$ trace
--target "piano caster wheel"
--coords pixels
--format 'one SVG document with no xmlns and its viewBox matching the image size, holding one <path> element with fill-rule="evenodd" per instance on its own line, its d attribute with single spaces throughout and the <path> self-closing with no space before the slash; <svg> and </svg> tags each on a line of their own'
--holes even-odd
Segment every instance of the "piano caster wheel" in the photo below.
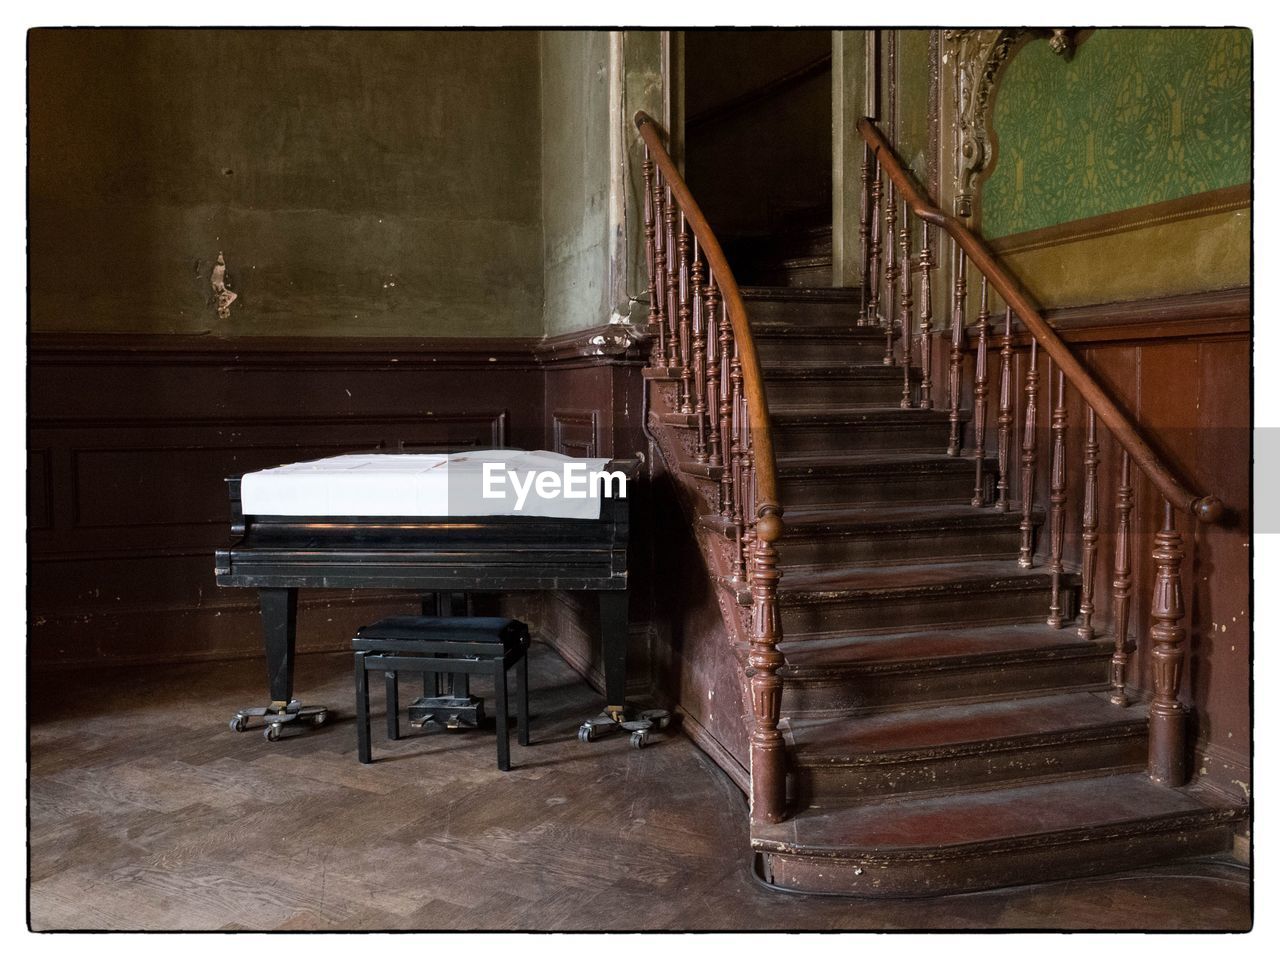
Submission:
<svg viewBox="0 0 1280 960">
<path fill-rule="evenodd" d="M 665 730 L 670 725 L 671 715 L 669 711 L 662 709 L 652 709 L 642 711 L 639 715 L 639 720 L 650 722 L 658 730 Z"/>
<path fill-rule="evenodd" d="M 311 722 L 314 727 L 319 727 L 325 724 L 328 718 L 327 711 L 321 710 L 311 716 Z"/>
<path fill-rule="evenodd" d="M 281 724 L 273 723 L 264 727 L 264 738 L 270 742 L 275 742 L 279 740 L 281 736 Z"/>
<path fill-rule="evenodd" d="M 630 733 L 630 743 L 633 748 L 640 749 L 647 745 L 653 725 L 652 721 L 644 718 L 632 721 L 627 721 L 620 724 L 621 729 Z"/>
<path fill-rule="evenodd" d="M 231 719 L 229 726 L 232 731 L 238 733 L 244 732 L 248 726 L 248 718 L 238 714 Z"/>
<path fill-rule="evenodd" d="M 578 731 L 578 739 L 583 742 L 591 742 L 617 729 L 619 725 L 606 714 L 583 722 Z"/>
</svg>

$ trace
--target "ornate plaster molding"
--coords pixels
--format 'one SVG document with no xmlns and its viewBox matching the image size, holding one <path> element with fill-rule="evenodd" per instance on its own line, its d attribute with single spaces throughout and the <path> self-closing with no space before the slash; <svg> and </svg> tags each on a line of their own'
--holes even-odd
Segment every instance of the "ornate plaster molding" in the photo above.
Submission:
<svg viewBox="0 0 1280 960">
<path fill-rule="evenodd" d="M 989 126 L 992 97 L 997 77 L 1021 41 L 1032 35 L 1050 34 L 1049 42 L 1054 52 L 1069 60 L 1075 49 L 1075 31 L 1065 28 L 1024 28 L 978 29 L 967 28 L 943 30 L 944 61 L 952 71 L 953 106 L 955 118 L 954 193 L 956 215 L 969 218 L 973 211 L 973 191 L 976 178 L 990 163 L 992 152 Z"/>
<path fill-rule="evenodd" d="M 944 62 L 950 63 L 954 81 L 952 86 L 956 121 L 954 125 L 954 183 L 955 213 L 961 217 L 970 217 L 973 211 L 973 186 L 975 179 L 988 165 L 992 151 L 988 125 L 992 90 L 1000 70 L 1007 61 L 1016 43 L 1028 31 L 1020 28 L 1007 29 L 948 29 L 944 31 Z"/>
</svg>

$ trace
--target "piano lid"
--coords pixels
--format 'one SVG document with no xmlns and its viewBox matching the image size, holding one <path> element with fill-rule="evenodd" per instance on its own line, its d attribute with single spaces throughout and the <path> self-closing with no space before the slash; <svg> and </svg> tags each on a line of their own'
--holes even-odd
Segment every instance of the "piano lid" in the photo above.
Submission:
<svg viewBox="0 0 1280 960">
<path fill-rule="evenodd" d="M 602 496 L 626 496 L 626 477 L 619 471 L 607 471 L 607 458 L 574 458 L 548 451 L 470 450 L 456 453 L 396 454 L 349 454 L 271 468 L 247 474 L 241 480 L 242 511 L 246 515 L 329 517 L 466 517 L 501 516 L 570 519 L 599 519 Z"/>
</svg>

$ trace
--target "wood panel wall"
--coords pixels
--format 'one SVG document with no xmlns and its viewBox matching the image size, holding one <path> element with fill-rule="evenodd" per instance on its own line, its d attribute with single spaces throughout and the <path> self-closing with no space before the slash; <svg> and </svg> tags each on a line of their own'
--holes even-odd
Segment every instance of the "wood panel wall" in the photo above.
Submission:
<svg viewBox="0 0 1280 960">
<path fill-rule="evenodd" d="M 640 403 L 638 361 L 623 348 L 602 350 L 589 331 L 553 340 L 281 338 L 212 339 L 203 337 L 62 334 L 34 336 L 30 345 L 28 470 L 30 661 L 34 667 L 211 659 L 261 655 L 255 596 L 214 584 L 212 552 L 230 541 L 225 477 L 273 465 L 353 451 L 422 451 L 513 446 L 598 456 L 631 455 L 642 448 L 627 420 Z M 317 590 L 300 596 L 300 647 L 305 650 L 344 649 L 354 627 L 376 615 L 414 608 L 414 597 Z M 577 662 L 589 673 L 600 655 L 591 632 L 561 618 L 559 622 Z M 540 626 L 543 606 L 540 596 L 516 599 L 516 611 Z M 637 682 L 646 684 L 643 649 L 639 650 Z"/>
<path fill-rule="evenodd" d="M 1046 317 L 1123 410 L 1127 411 L 1190 489 L 1223 497 L 1229 512 L 1221 525 L 1199 526 L 1180 516 L 1186 556 L 1182 570 L 1188 634 L 1181 700 L 1193 707 L 1196 770 L 1222 789 L 1237 795 L 1249 790 L 1251 649 L 1252 645 L 1251 296 L 1246 288 L 1148 300 L 1051 310 Z M 1152 538 L 1162 521 L 1162 500 L 1135 467 L 1135 492 L 1131 634 L 1138 646 L 1131 654 L 1130 685 L 1150 694 L 1149 628 L 1153 585 Z M 1095 625 L 1110 637 L 1118 449 L 1099 423 L 1101 447 L 1099 476 L 1100 516 Z M 1085 408 L 1068 384 L 1066 568 L 1079 571 Z M 1053 397 L 1044 354 L 1039 361 L 1037 505 L 1047 510 Z M 1019 497 L 1018 461 L 1025 405 L 1022 390 L 1027 367 L 1027 336 L 1015 322 L 1015 416 L 1013 497 Z M 986 450 L 994 456 L 999 366 L 999 336 L 992 336 Z M 946 407 L 946 350 L 935 350 L 935 404 Z M 965 376 L 966 391 L 972 387 L 974 339 L 970 337 Z M 1037 543 L 1038 563 L 1048 550 L 1047 532 Z M 993 311 L 998 333 L 1003 323 L 1003 306 Z M 966 394 L 964 409 L 972 409 L 972 398 Z"/>
</svg>

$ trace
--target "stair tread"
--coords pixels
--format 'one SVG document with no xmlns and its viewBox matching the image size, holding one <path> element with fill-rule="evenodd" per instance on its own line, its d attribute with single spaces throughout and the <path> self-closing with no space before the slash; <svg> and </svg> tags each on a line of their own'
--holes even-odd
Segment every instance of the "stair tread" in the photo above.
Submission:
<svg viewBox="0 0 1280 960">
<path fill-rule="evenodd" d="M 742 298 L 747 301 L 765 301 L 770 300 L 825 303 L 829 302 L 858 304 L 861 298 L 861 290 L 856 287 L 790 287 L 774 285 L 746 285 L 739 288 Z"/>
<path fill-rule="evenodd" d="M 787 508 L 782 542 L 898 532 L 954 530 L 984 531 L 1017 529 L 1021 522 L 1021 513 L 995 511 L 989 508 L 974 508 L 966 503 L 909 503 L 866 506 L 860 504 L 806 506 Z M 699 519 L 702 527 L 721 533 L 728 531 L 730 521 L 716 514 L 706 514 Z M 1036 508 L 1033 519 L 1037 524 L 1043 520 L 1044 510 Z M 785 564 L 788 558 L 784 552 L 782 559 Z"/>
<path fill-rule="evenodd" d="M 753 825 L 753 845 L 762 849 L 852 855 L 857 851 L 880 852 L 936 850 L 1010 840 L 1037 841 L 1058 834 L 1077 834 L 1084 831 L 1184 818 L 1227 819 L 1244 815 L 1243 809 L 1204 792 L 1157 786 L 1142 772 L 1022 785 L 941 796 L 901 797 L 871 802 L 850 802 L 826 807 L 810 806 L 781 823 Z"/>
<path fill-rule="evenodd" d="M 884 406 L 835 404 L 787 404 L 770 406 L 771 420 L 784 423 L 898 423 L 904 425 L 920 423 L 945 424 L 949 422 L 949 413 L 945 411 Z"/>
<path fill-rule="evenodd" d="M 1018 527 L 1021 521 L 1020 513 L 999 511 L 989 508 L 975 508 L 966 503 L 906 503 L 901 504 L 832 506 L 828 505 L 789 508 L 785 515 L 785 536 L 828 530 L 836 532 L 871 530 L 921 528 L 932 529 L 957 526 L 981 528 Z M 1044 511 L 1037 509 L 1037 521 Z"/>
<path fill-rule="evenodd" d="M 802 641 L 785 641 L 779 646 L 787 660 L 787 673 L 795 674 L 916 664 L 921 665 L 946 661 L 979 661 L 996 657 L 1004 661 L 1016 655 L 1039 656 L 1052 654 L 1108 650 L 1112 644 L 1110 638 L 1081 639 L 1072 627 L 1053 629 L 1044 624 L 1011 624 L 961 628 L 949 627 L 851 637 L 831 637 Z"/>
<path fill-rule="evenodd" d="M 761 365 L 766 380 L 800 376 L 823 377 L 843 377 L 853 379 L 863 378 L 901 382 L 902 374 L 900 366 L 883 364 L 880 360 L 866 361 L 834 362 L 828 359 L 768 360 Z M 913 367 L 912 372 L 913 378 L 919 375 L 919 370 Z"/>
<path fill-rule="evenodd" d="M 780 475 L 804 475 L 820 472 L 835 471 L 840 468 L 853 471 L 892 466 L 962 466 L 969 471 L 974 470 L 974 457 L 967 452 L 957 457 L 923 451 L 869 451 L 858 453 L 819 454 L 804 454 L 778 457 L 777 464 Z M 994 462 L 994 458 L 988 457 L 990 461 Z"/>
<path fill-rule="evenodd" d="M 789 736 L 797 758 L 804 763 L 832 763 L 864 756 L 918 752 L 961 745 L 1112 728 L 1146 728 L 1146 709 L 1143 704 L 1124 708 L 1111 704 L 1104 693 L 1076 692 L 999 701 L 929 706 L 903 711 L 831 719 L 801 718 L 790 720 Z"/>
<path fill-rule="evenodd" d="M 778 265 L 783 269 L 810 266 L 827 266 L 833 262 L 831 253 L 810 253 L 784 257 Z"/>
<path fill-rule="evenodd" d="M 977 584 L 988 590 L 1004 587 L 1041 586 L 1049 582 L 1050 574 L 1046 568 L 1022 568 L 1010 560 L 966 560 L 953 562 L 937 561 L 888 566 L 876 565 L 845 565 L 836 570 L 810 570 L 789 572 L 780 585 L 780 592 L 790 597 L 803 596 L 868 595 L 904 591 L 927 593 L 956 590 L 972 591 Z"/>
<path fill-rule="evenodd" d="M 751 326 L 755 340 L 765 340 L 783 338 L 791 340 L 800 339 L 811 339 L 859 341 L 881 345 L 885 339 L 885 333 L 879 326 L 859 325 L 852 318 L 846 322 L 768 320 L 752 321 Z"/>
</svg>

